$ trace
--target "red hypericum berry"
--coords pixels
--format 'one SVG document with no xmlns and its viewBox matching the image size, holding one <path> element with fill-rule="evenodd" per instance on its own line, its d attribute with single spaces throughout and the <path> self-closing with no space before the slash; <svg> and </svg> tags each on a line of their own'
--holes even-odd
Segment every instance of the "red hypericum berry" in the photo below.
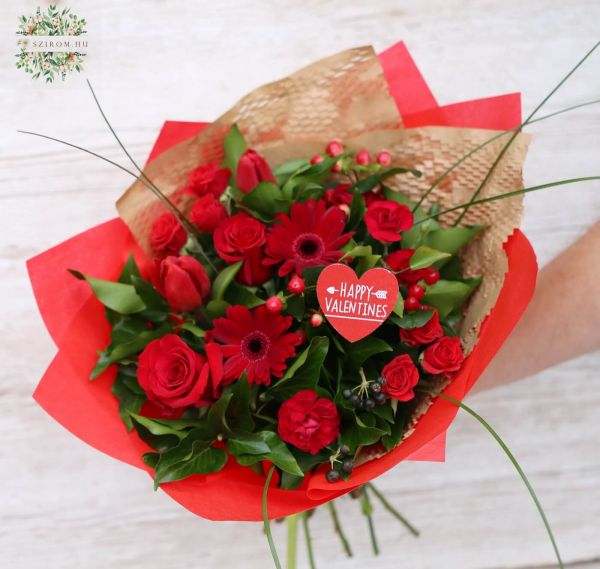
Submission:
<svg viewBox="0 0 600 569">
<path fill-rule="evenodd" d="M 323 322 L 323 317 L 320 313 L 316 313 L 311 316 L 310 321 L 311 326 L 316 328 L 320 326 Z"/>
<path fill-rule="evenodd" d="M 417 300 L 421 300 L 424 297 L 425 293 L 424 289 L 420 286 L 420 285 L 416 284 L 409 287 L 408 292 L 409 297 L 413 297 L 417 299 Z"/>
<path fill-rule="evenodd" d="M 323 161 L 324 160 L 323 156 L 319 155 L 316 155 L 311 158 L 310 163 L 311 165 L 315 165 Z"/>
<path fill-rule="evenodd" d="M 412 296 L 409 296 L 405 299 L 404 304 L 404 308 L 409 311 L 411 311 L 415 310 L 419 308 L 420 304 L 418 299 Z"/>
<path fill-rule="evenodd" d="M 350 214 L 350 208 L 349 206 L 345 204 L 342 204 L 337 207 L 344 212 L 347 216 Z"/>
<path fill-rule="evenodd" d="M 295 333 L 297 336 L 299 340 L 299 344 L 301 345 L 305 343 L 306 343 L 307 339 L 308 339 L 306 334 L 304 330 L 302 329 L 298 329 Z"/>
<path fill-rule="evenodd" d="M 334 173 L 340 173 L 342 169 L 342 166 L 341 161 L 338 161 L 332 166 L 331 171 Z"/>
<path fill-rule="evenodd" d="M 376 161 L 379 165 L 386 166 L 390 165 L 392 159 L 391 155 L 388 151 L 384 150 L 381 150 L 376 156 Z"/>
<path fill-rule="evenodd" d="M 329 143 L 326 147 L 325 151 L 329 156 L 333 157 L 337 156 L 343 152 L 343 147 L 340 141 L 336 140 L 333 140 L 329 142 Z"/>
<path fill-rule="evenodd" d="M 434 268 L 431 268 L 427 269 L 424 275 L 424 280 L 428 285 L 432 285 L 439 281 L 440 275 L 438 270 Z"/>
<path fill-rule="evenodd" d="M 288 284 L 288 291 L 293 294 L 301 294 L 305 289 L 305 284 L 304 279 L 297 275 L 293 275 Z"/>
<path fill-rule="evenodd" d="M 268 312 L 274 314 L 279 314 L 283 307 L 283 303 L 280 297 L 276 296 L 272 296 L 266 300 L 265 304 Z"/>
<path fill-rule="evenodd" d="M 371 160 L 371 156 L 369 152 L 366 150 L 361 150 L 356 154 L 355 158 L 355 162 L 360 165 L 366 166 L 370 164 Z"/>
</svg>

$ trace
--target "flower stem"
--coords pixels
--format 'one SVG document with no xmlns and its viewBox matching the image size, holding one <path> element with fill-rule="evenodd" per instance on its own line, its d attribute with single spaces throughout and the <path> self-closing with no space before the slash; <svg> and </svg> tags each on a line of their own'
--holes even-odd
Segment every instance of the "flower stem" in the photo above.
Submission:
<svg viewBox="0 0 600 569">
<path fill-rule="evenodd" d="M 348 557 L 352 557 L 353 555 L 349 542 L 344 533 L 340 523 L 336 508 L 333 501 L 327 503 L 328 508 L 330 511 L 335 530 L 338 535 L 340 539 L 345 552 Z"/>
<path fill-rule="evenodd" d="M 272 465 L 266 478 L 263 490 L 262 499 L 262 511 L 264 528 L 273 560 L 276 569 L 282 569 L 282 568 L 276 549 L 272 535 L 268 515 L 268 508 L 267 499 L 269 486 L 276 466 Z"/>
<path fill-rule="evenodd" d="M 367 519 L 370 537 L 374 555 L 379 555 L 380 552 L 375 531 L 373 519 L 372 515 L 373 509 L 368 493 L 367 487 L 363 486 L 361 495 L 362 509 L 363 514 Z"/>
<path fill-rule="evenodd" d="M 306 543 L 308 560 L 310 569 L 316 569 L 316 565 L 314 559 L 314 553 L 312 545 L 312 540 L 310 532 L 309 523 L 309 512 L 305 512 L 301 514 L 302 518 L 303 527 Z"/>
<path fill-rule="evenodd" d="M 462 402 L 448 395 L 436 391 L 432 389 L 423 389 L 434 395 L 442 398 L 456 405 L 464 410 L 478 421 L 492 436 L 500 446 L 514 466 L 525 485 L 539 513 L 549 537 L 557 559 L 559 568 L 564 569 L 563 562 L 552 530 L 544 510 L 527 476 L 514 456 L 502 439 L 489 423 L 468 406 Z"/>
<path fill-rule="evenodd" d="M 367 486 L 373 493 L 378 499 L 386 510 L 390 513 L 407 528 L 410 533 L 415 537 L 419 537 L 420 533 L 401 513 L 397 511 L 379 490 L 371 483 L 367 483 Z"/>
<path fill-rule="evenodd" d="M 287 529 L 287 569 L 297 569 L 297 530 L 298 514 L 297 514 L 286 517 Z"/>
</svg>

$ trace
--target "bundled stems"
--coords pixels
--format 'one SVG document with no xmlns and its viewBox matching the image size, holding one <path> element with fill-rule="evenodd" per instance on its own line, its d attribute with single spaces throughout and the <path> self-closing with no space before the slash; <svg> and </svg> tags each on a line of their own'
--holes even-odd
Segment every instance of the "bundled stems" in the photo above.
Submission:
<svg viewBox="0 0 600 569">
<path fill-rule="evenodd" d="M 464 410 L 478 421 L 492 436 L 500 446 L 514 466 L 525 485 L 540 515 L 550 540 L 556 556 L 559 568 L 564 569 L 563 562 L 552 530 L 544 510 L 528 478 L 518 462 L 508 447 L 497 433 L 486 420 L 464 403 L 450 396 L 427 387 L 423 386 L 423 390 L 442 398 L 456 405 Z"/>
<path fill-rule="evenodd" d="M 298 514 L 297 514 L 286 517 L 287 531 L 287 569 L 296 569 L 297 565 L 297 532 Z"/>
<path fill-rule="evenodd" d="M 384 508 L 406 527 L 411 534 L 415 537 L 420 537 L 420 532 L 401 514 L 396 510 L 379 490 L 371 483 L 367 483 L 367 488 L 372 491 L 375 496 L 381 503 Z"/>
<path fill-rule="evenodd" d="M 372 516 L 373 508 L 368 494 L 368 490 L 366 485 L 362 487 L 361 497 L 362 507 L 363 513 L 367 520 L 371 542 L 374 555 L 379 555 L 380 552 L 375 531 L 373 518 Z"/>
<path fill-rule="evenodd" d="M 263 489 L 262 498 L 262 510 L 264 529 L 268 542 L 270 550 L 276 569 L 282 569 L 282 568 L 276 549 L 271 531 L 270 522 L 268 516 L 268 502 L 267 500 L 270 483 L 276 467 L 273 465 L 268 472 Z"/>
<path fill-rule="evenodd" d="M 327 506 L 330 511 L 335 530 L 339 537 L 345 552 L 348 557 L 352 557 L 353 555 L 349 542 L 342 529 L 334 502 L 332 501 L 327 503 Z"/>
<path fill-rule="evenodd" d="M 310 533 L 309 522 L 309 512 L 305 512 L 301 514 L 304 533 L 307 551 L 307 555 L 310 569 L 316 569 L 316 564 L 315 564 L 313 548 L 312 543 L 312 538 Z"/>
</svg>

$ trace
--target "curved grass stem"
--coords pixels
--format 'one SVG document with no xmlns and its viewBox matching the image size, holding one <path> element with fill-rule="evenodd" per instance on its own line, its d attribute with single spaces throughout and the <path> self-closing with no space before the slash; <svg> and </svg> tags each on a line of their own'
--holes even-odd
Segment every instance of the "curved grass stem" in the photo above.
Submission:
<svg viewBox="0 0 600 569">
<path fill-rule="evenodd" d="M 266 535 L 273 560 L 276 569 L 282 569 L 281 563 L 279 559 L 271 531 L 270 522 L 268 516 L 268 491 L 273 474 L 276 466 L 272 465 L 267 475 L 263 489 L 262 498 L 262 510 L 264 530 Z"/>
<path fill-rule="evenodd" d="M 345 552 L 348 557 L 352 557 L 353 555 L 348 539 L 345 535 L 340 523 L 336 508 L 333 501 L 331 501 L 326 504 L 331 514 L 331 515 L 335 530 L 339 537 Z"/>
<path fill-rule="evenodd" d="M 307 555 L 310 569 L 316 569 L 314 554 L 312 543 L 312 539 L 310 531 L 309 522 L 309 512 L 305 512 L 301 514 L 304 533 L 307 551 Z"/>
<path fill-rule="evenodd" d="M 371 483 L 367 483 L 367 487 L 372 491 L 374 495 L 381 503 L 384 508 L 393 516 L 404 525 L 411 534 L 415 537 L 419 537 L 420 533 L 401 513 L 397 511 L 380 491 Z"/>
</svg>

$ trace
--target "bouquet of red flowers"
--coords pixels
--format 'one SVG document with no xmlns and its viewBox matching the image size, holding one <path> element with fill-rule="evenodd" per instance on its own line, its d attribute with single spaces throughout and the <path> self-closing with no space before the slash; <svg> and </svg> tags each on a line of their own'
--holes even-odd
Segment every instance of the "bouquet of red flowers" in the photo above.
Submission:
<svg viewBox="0 0 600 569">
<path fill-rule="evenodd" d="M 29 271 L 40 310 L 60 350 L 34 394 L 37 401 L 69 430 L 98 449 L 151 473 L 155 484 L 195 514 L 219 520 L 267 520 L 303 513 L 352 491 L 368 501 L 370 481 L 403 460 L 443 460 L 446 431 L 462 401 L 522 314 L 533 291 L 537 269 L 533 250 L 517 227 L 522 207 L 522 190 L 521 167 L 528 141 L 521 128 L 518 94 L 438 107 L 402 43 L 377 56 L 370 47 L 345 51 L 249 94 L 214 124 L 166 123 L 145 169 L 117 205 L 121 217 L 92 229 L 29 261 Z"/>
</svg>

